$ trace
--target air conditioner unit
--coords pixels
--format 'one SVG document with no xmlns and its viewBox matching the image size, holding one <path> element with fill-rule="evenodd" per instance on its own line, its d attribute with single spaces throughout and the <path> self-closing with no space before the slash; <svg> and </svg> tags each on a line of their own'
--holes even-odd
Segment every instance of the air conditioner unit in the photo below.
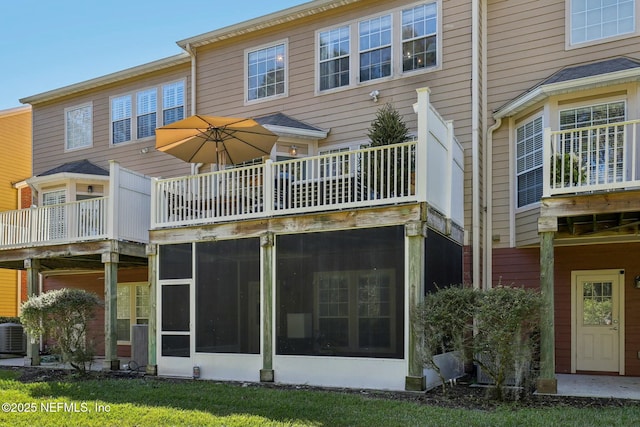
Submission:
<svg viewBox="0 0 640 427">
<path fill-rule="evenodd" d="M 137 365 L 138 369 L 144 370 L 148 362 L 148 325 L 144 324 L 131 325 L 131 360 Z"/>
<path fill-rule="evenodd" d="M 4 323 L 0 325 L 0 353 L 22 354 L 26 354 L 26 336 L 24 333 L 22 325 L 13 323 Z"/>
</svg>

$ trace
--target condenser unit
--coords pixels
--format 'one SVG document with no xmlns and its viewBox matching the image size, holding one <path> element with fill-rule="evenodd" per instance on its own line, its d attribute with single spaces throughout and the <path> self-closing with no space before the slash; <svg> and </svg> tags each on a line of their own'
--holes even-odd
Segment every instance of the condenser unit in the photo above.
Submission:
<svg viewBox="0 0 640 427">
<path fill-rule="evenodd" d="M 26 354 L 26 337 L 24 333 L 22 325 L 13 323 L 4 323 L 0 325 L 0 353 L 22 354 Z"/>
</svg>

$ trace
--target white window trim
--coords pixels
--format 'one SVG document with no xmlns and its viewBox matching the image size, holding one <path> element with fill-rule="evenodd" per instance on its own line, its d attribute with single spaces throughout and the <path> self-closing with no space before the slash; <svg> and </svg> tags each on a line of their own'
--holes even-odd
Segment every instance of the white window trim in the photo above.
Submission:
<svg viewBox="0 0 640 427">
<path fill-rule="evenodd" d="M 159 96 L 158 102 L 160 109 L 158 112 L 158 118 L 157 116 L 159 126 L 164 126 L 164 113 L 167 108 L 164 104 L 164 91 L 165 87 L 173 84 L 182 83 L 183 87 L 183 118 L 187 118 L 187 87 L 186 78 L 181 78 L 183 79 L 179 79 L 163 83 L 158 86 L 158 98 Z"/>
<path fill-rule="evenodd" d="M 572 27 L 571 5 L 573 0 L 565 0 L 565 50 L 569 50 L 591 46 L 615 41 L 637 36 L 640 35 L 640 26 L 639 22 L 640 12 L 640 0 L 635 0 L 635 31 L 628 33 L 577 43 L 572 43 L 571 39 Z"/>
<path fill-rule="evenodd" d="M 243 75 L 244 85 L 243 83 L 244 90 L 243 95 L 244 105 L 251 105 L 264 102 L 267 102 L 283 98 L 288 97 L 288 89 L 290 77 L 289 74 L 289 45 L 288 38 L 282 39 L 245 49 L 243 57 Z M 251 100 L 248 99 L 248 57 L 249 53 L 268 48 L 277 46 L 280 45 L 284 45 L 285 56 L 284 59 L 284 93 Z"/>
<path fill-rule="evenodd" d="M 442 20 L 442 0 L 435 0 L 431 1 L 421 1 L 369 15 L 316 30 L 314 37 L 314 75 L 315 95 L 325 95 L 362 86 L 373 85 L 418 74 L 429 73 L 441 70 L 443 61 L 442 54 L 443 27 Z M 402 71 L 402 38 L 401 34 L 402 22 L 402 11 L 413 8 L 417 6 L 435 3 L 437 10 L 436 51 L 437 58 L 435 66 L 406 71 Z M 359 57 L 360 53 L 359 30 L 359 23 L 363 21 L 391 14 L 392 35 L 391 52 L 392 57 L 391 74 L 388 76 L 366 81 L 360 82 L 360 76 Z M 349 58 L 350 76 L 348 85 L 324 90 L 320 90 L 320 62 L 319 43 L 320 33 L 349 25 L 350 31 L 350 47 Z"/>
<path fill-rule="evenodd" d="M 137 110 L 137 99 L 138 93 L 150 90 L 156 90 L 156 128 L 161 127 L 162 125 L 164 109 L 163 98 L 163 89 L 166 85 L 179 82 L 185 82 L 184 78 L 157 85 L 139 88 L 135 90 L 114 95 L 109 97 L 109 143 L 110 147 L 118 147 L 140 142 L 148 141 L 155 138 L 155 134 L 142 138 L 138 138 L 137 133 L 137 121 L 138 117 Z M 123 96 L 131 96 L 131 139 L 118 143 L 113 143 L 113 124 L 112 103 L 113 99 Z M 185 84 L 185 97 L 183 107 L 183 115 L 186 115 L 186 82 Z"/>
<path fill-rule="evenodd" d="M 67 152 L 75 151 L 93 147 L 93 104 L 94 103 L 90 102 L 85 103 L 65 108 L 64 111 L 64 151 Z M 89 144 L 79 147 L 68 148 L 68 144 L 67 136 L 68 134 L 68 126 L 67 113 L 71 111 L 87 108 L 90 108 L 91 121 L 90 126 L 91 127 L 90 132 L 91 136 Z"/>
</svg>

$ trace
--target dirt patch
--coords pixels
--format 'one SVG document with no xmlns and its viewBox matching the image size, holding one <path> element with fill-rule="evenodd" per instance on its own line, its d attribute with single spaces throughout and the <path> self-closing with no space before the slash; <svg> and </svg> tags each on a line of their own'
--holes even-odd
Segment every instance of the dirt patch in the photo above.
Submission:
<svg viewBox="0 0 640 427">
<path fill-rule="evenodd" d="M 444 390 L 440 387 L 424 392 L 415 392 L 363 390 L 340 388 L 339 389 L 298 385 L 286 385 L 270 383 L 231 383 L 239 386 L 297 390 L 307 390 L 355 394 L 361 395 L 369 398 L 399 400 L 421 404 L 456 409 L 480 410 L 491 411 L 505 403 L 491 398 L 490 388 L 477 386 L 467 378 L 463 378 L 452 385 L 448 385 Z M 146 376 L 143 372 L 125 371 L 92 371 L 82 375 L 68 370 L 48 368 L 20 367 L 0 367 L 2 369 L 21 372 L 18 380 L 25 383 L 40 382 L 71 381 L 80 381 L 100 379 L 119 379 L 124 380 L 144 377 L 148 380 L 175 382 L 194 381 L 190 379 L 165 378 Z M 560 396 L 528 394 L 521 394 L 517 400 L 508 401 L 513 409 L 526 408 L 543 408 L 556 407 L 579 408 L 606 408 L 631 406 L 636 407 L 640 405 L 640 401 L 627 399 Z"/>
</svg>

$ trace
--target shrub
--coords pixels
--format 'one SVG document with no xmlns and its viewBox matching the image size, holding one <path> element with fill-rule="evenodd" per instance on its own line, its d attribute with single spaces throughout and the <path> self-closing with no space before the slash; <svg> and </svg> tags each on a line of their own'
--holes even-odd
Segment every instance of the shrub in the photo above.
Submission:
<svg viewBox="0 0 640 427">
<path fill-rule="evenodd" d="M 95 353 L 93 343 L 87 341 L 88 322 L 94 317 L 96 308 L 101 304 L 99 297 L 93 293 L 78 289 L 69 289 L 65 288 L 44 293 L 38 296 L 32 296 L 22 306 L 21 320 L 25 329 L 31 336 L 48 335 L 56 342 L 56 347 L 60 352 L 64 361 L 69 363 L 77 371 L 84 373 L 88 364 L 92 363 Z"/>
<path fill-rule="evenodd" d="M 0 316 L 0 324 L 5 323 L 14 323 L 18 324 L 21 323 L 19 317 L 6 317 Z"/>
<path fill-rule="evenodd" d="M 538 329 L 543 302 L 540 292 L 520 288 L 500 286 L 489 291 L 482 292 L 467 288 L 453 287 L 438 290 L 434 293 L 425 296 L 425 300 L 413 311 L 412 320 L 418 341 L 421 345 L 419 353 L 424 363 L 436 371 L 445 385 L 444 379 L 434 361 L 434 356 L 449 351 L 458 351 L 467 360 L 472 359 L 492 380 L 494 397 L 501 400 L 507 397 L 505 393 L 508 381 L 512 376 L 516 386 L 526 388 L 535 378 L 536 371 L 533 367 L 538 346 Z"/>
</svg>

